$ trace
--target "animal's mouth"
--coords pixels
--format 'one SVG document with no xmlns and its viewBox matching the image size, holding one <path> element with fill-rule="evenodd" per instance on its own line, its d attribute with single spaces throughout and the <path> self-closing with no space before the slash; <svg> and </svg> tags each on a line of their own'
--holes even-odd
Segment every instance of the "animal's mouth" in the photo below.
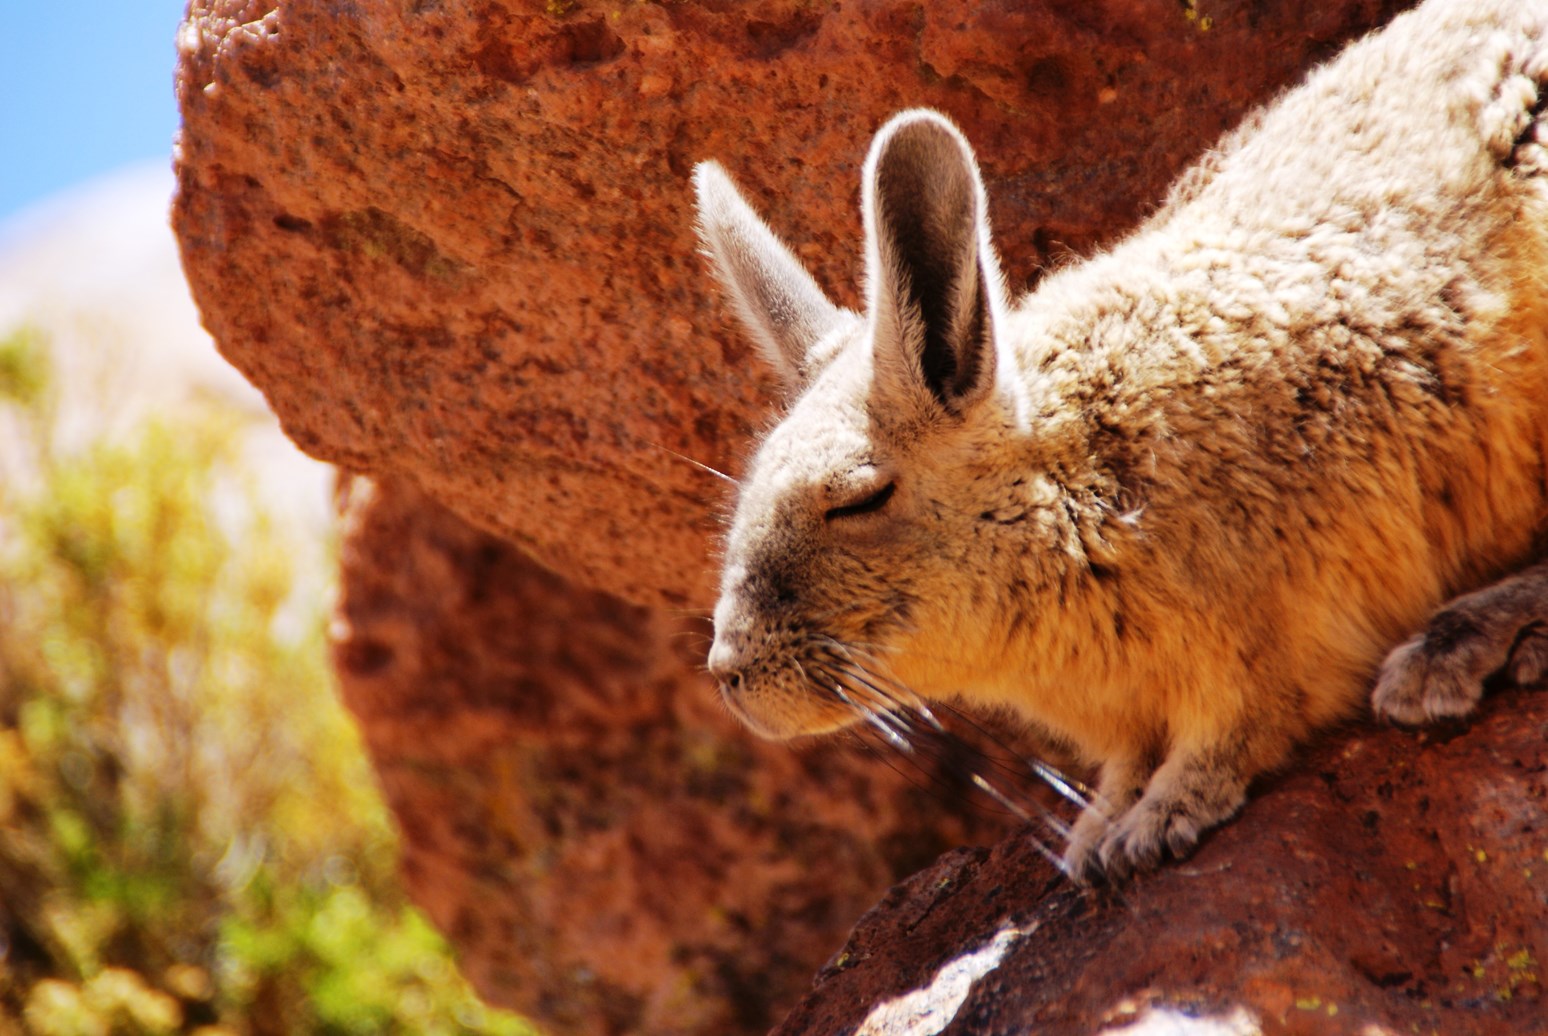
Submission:
<svg viewBox="0 0 1548 1036">
<path fill-rule="evenodd" d="M 721 698 L 734 716 L 756 735 L 767 740 L 783 741 L 798 737 L 832 733 L 854 725 L 863 718 L 861 712 L 839 700 L 824 700 L 817 688 L 806 685 L 783 688 L 750 687 L 745 679 L 734 677 L 720 682 Z"/>
</svg>

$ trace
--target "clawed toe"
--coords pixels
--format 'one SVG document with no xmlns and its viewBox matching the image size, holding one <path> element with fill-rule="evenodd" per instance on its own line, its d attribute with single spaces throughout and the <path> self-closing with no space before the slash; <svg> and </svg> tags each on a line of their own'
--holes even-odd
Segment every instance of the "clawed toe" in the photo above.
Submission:
<svg viewBox="0 0 1548 1036">
<path fill-rule="evenodd" d="M 1512 683 L 1519 687 L 1540 687 L 1548 683 L 1548 627 L 1534 626 L 1523 632 L 1513 647 L 1507 667 L 1507 673 Z"/>
</svg>

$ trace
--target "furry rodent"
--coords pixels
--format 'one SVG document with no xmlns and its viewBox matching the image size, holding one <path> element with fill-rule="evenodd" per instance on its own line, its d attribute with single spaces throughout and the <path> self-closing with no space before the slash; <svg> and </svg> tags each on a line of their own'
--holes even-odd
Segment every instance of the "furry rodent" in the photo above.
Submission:
<svg viewBox="0 0 1548 1036">
<path fill-rule="evenodd" d="M 1530 684 L 1548 675 L 1548 155 L 1548 2 L 1432 0 L 1356 44 L 1226 138 L 1178 183 L 1159 212 L 1109 252 L 1046 276 L 1030 295 L 1007 299 L 989 237 L 984 190 L 970 146 L 948 120 L 928 110 L 904 111 L 879 130 L 863 170 L 866 313 L 836 308 L 712 162 L 696 169 L 701 240 L 731 303 L 795 398 L 749 464 L 728 538 L 709 666 L 732 710 L 759 734 L 779 738 L 830 731 L 918 696 L 1011 707 L 1100 767 L 1097 796 L 1075 824 L 1064 861 L 1080 880 L 1153 866 L 1238 810 L 1253 777 L 1277 766 L 1310 731 L 1358 713 L 1373 685 L 1376 714 L 1406 724 L 1469 713 L 1493 672 Z"/>
</svg>

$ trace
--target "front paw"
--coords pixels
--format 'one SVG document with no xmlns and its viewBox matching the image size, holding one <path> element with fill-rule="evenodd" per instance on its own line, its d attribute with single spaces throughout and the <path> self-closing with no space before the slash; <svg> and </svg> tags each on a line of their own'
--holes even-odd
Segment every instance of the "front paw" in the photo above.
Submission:
<svg viewBox="0 0 1548 1036">
<path fill-rule="evenodd" d="M 1190 855 L 1203 833 L 1235 811 L 1233 806 L 1190 804 L 1168 796 L 1146 796 L 1113 820 L 1093 808 L 1085 811 L 1074 825 L 1064 857 L 1064 868 L 1071 879 L 1083 885 L 1118 884 L 1131 876 L 1155 869 L 1168 854 L 1176 860 Z"/>
<path fill-rule="evenodd" d="M 1175 800 L 1147 796 L 1108 826 L 1097 851 L 1101 867 L 1110 882 L 1122 881 L 1132 875 L 1156 869 L 1168 852 L 1175 860 L 1185 857 L 1193 850 L 1202 834 L 1213 822 Z"/>
</svg>

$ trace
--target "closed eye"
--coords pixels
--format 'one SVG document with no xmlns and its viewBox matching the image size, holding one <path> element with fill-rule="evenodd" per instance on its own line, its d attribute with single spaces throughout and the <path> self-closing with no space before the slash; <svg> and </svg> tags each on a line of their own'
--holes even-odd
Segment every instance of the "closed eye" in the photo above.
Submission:
<svg viewBox="0 0 1548 1036">
<path fill-rule="evenodd" d="M 889 482 L 876 492 L 864 498 L 852 503 L 828 509 L 824 516 L 825 522 L 837 519 L 876 512 L 883 508 L 893 495 L 896 487 L 895 482 Z"/>
</svg>

